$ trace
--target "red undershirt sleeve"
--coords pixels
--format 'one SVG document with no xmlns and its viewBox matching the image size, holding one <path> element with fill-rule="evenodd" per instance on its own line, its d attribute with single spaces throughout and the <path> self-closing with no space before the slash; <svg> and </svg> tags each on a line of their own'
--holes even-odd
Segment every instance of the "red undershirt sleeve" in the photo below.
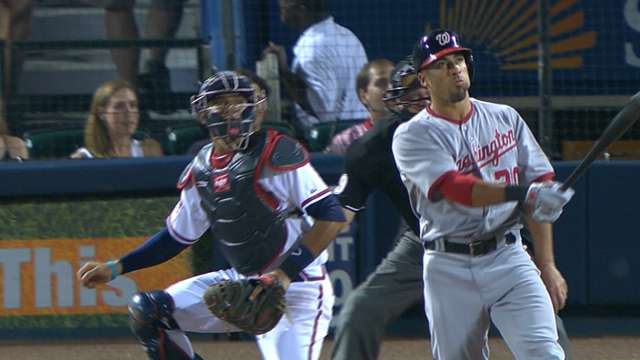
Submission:
<svg viewBox="0 0 640 360">
<path fill-rule="evenodd" d="M 428 191 L 429 197 L 431 200 L 433 192 L 438 192 L 448 200 L 454 202 L 467 206 L 472 206 L 472 190 L 474 184 L 480 181 L 480 179 L 472 175 L 467 174 L 463 174 L 457 171 L 450 171 L 447 172 L 437 179 Z"/>
</svg>

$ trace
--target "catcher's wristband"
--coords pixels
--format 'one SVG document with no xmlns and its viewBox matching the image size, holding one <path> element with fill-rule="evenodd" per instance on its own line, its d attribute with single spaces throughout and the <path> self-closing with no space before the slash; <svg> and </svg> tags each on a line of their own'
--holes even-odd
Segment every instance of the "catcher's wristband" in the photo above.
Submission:
<svg viewBox="0 0 640 360">
<path fill-rule="evenodd" d="M 525 201 L 528 192 L 528 188 L 527 186 L 523 186 L 507 185 L 504 190 L 505 194 L 505 200 L 508 201 Z"/>
<path fill-rule="evenodd" d="M 294 280 L 302 270 L 308 266 L 314 260 L 316 256 L 312 254 L 310 250 L 304 245 L 300 245 L 298 248 L 291 252 L 285 261 L 280 265 L 280 269 L 288 276 L 290 280 Z"/>
<path fill-rule="evenodd" d="M 110 268 L 111 272 L 111 276 L 110 280 L 111 280 L 115 279 L 118 275 L 117 266 L 117 261 L 115 260 L 111 260 L 105 263 Z"/>
</svg>

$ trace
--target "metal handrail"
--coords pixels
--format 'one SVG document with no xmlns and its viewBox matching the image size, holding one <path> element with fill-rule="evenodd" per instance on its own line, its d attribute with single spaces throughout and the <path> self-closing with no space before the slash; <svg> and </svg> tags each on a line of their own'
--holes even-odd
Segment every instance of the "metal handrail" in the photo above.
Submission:
<svg viewBox="0 0 640 360">
<path fill-rule="evenodd" d="M 10 44 L 12 48 L 25 50 L 32 49 L 36 49 L 40 50 L 47 49 L 91 49 L 133 47 L 159 47 L 182 48 L 196 48 L 205 42 L 199 38 L 185 38 L 183 39 L 131 39 L 111 40 L 107 39 L 89 40 L 69 40 L 47 41 L 14 41 Z"/>
</svg>

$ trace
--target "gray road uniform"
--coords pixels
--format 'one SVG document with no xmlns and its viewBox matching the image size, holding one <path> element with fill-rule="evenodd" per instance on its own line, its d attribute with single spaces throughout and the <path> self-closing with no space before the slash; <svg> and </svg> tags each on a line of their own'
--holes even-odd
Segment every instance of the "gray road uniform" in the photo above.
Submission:
<svg viewBox="0 0 640 360">
<path fill-rule="evenodd" d="M 517 359 L 565 359 L 559 344 L 552 302 L 536 267 L 521 245 L 520 232 L 522 225 L 519 218 L 517 201 L 492 206 L 473 208 L 446 200 L 437 190 L 446 177 L 456 172 L 473 175 L 486 182 L 499 182 L 516 185 L 552 179 L 553 168 L 523 120 L 515 110 L 508 106 L 471 99 L 472 109 L 462 122 L 455 122 L 436 114 L 428 107 L 409 121 L 399 126 L 394 136 L 392 148 L 397 165 L 413 206 L 420 217 L 420 236 L 426 249 L 423 260 L 425 311 L 429 320 L 433 354 L 438 359 L 488 359 L 487 335 L 490 321 L 494 322 Z"/>
</svg>

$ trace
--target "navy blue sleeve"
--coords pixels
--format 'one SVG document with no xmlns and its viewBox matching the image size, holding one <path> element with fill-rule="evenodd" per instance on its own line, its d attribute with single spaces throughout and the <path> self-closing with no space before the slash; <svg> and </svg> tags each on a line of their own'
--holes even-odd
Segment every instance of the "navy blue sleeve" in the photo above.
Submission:
<svg viewBox="0 0 640 360">
<path fill-rule="evenodd" d="M 120 259 L 119 261 L 122 267 L 122 274 L 149 267 L 162 263 L 174 257 L 190 245 L 183 244 L 174 239 L 166 228 L 165 228 L 150 238 L 144 243 L 134 250 Z"/>
<path fill-rule="evenodd" d="M 372 191 L 371 187 L 362 178 L 366 179 L 365 168 L 366 164 L 361 157 L 357 156 L 358 148 L 350 148 L 345 159 L 345 172 L 340 178 L 336 193 L 342 206 L 354 212 L 363 210 L 369 195 Z"/>
<path fill-rule="evenodd" d="M 347 221 L 342 208 L 335 195 L 332 194 L 308 206 L 306 209 L 307 214 L 314 218 L 315 220 L 326 221 L 342 222 Z"/>
</svg>

